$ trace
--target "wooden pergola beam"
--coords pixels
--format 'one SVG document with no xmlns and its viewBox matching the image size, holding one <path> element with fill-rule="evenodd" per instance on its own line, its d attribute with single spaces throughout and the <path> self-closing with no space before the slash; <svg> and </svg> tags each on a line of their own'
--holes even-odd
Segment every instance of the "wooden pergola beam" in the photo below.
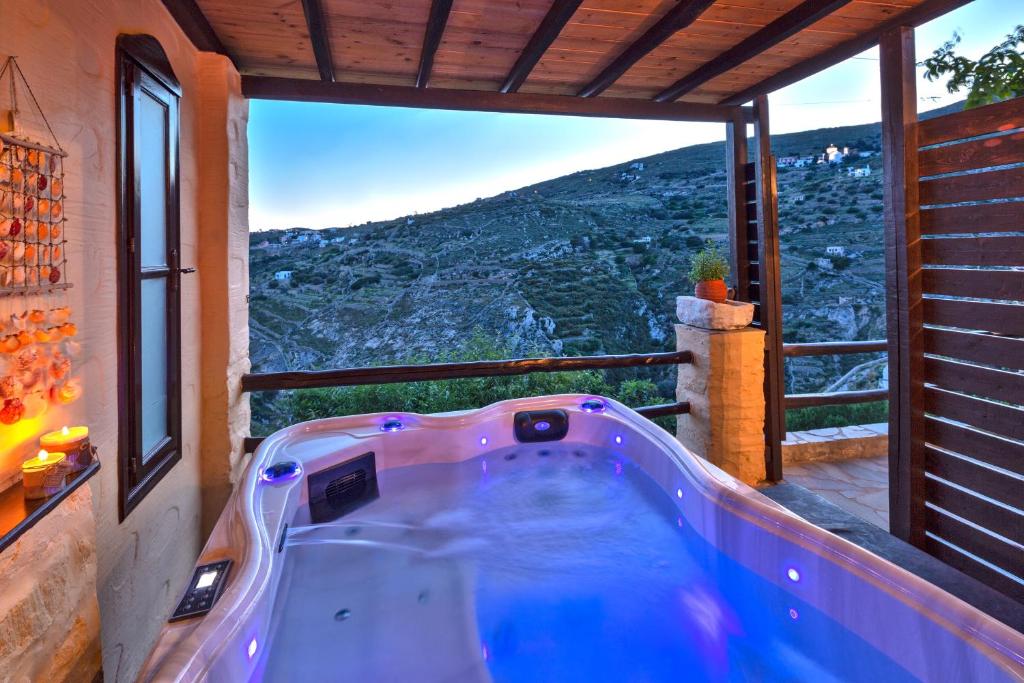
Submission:
<svg viewBox="0 0 1024 683">
<path fill-rule="evenodd" d="M 452 5 L 452 0 L 432 0 L 428 22 L 426 26 L 415 87 L 422 88 L 428 87 L 435 55 L 439 46 L 448 21 Z"/>
<path fill-rule="evenodd" d="M 765 79 L 753 86 L 722 100 L 719 104 L 728 105 L 741 105 L 751 101 L 758 95 L 772 92 L 792 84 L 857 55 L 877 45 L 882 34 L 902 26 L 918 26 L 967 4 L 973 0 L 926 0 L 920 4 L 885 22 L 872 30 L 829 49 L 818 55 Z"/>
<path fill-rule="evenodd" d="M 802 4 L 778 18 L 760 30 L 679 80 L 655 96 L 655 101 L 662 102 L 673 101 L 758 55 L 849 3 L 852 0 L 806 0 Z"/>
<path fill-rule="evenodd" d="M 322 7 L 319 0 L 302 0 L 302 5 L 315 58 L 322 82 L 331 82 L 335 81 L 335 75 L 332 56 Z"/>
<path fill-rule="evenodd" d="M 500 93 L 512 93 L 517 92 L 547 50 L 554 41 L 582 3 L 582 0 L 555 0 L 547 13 L 530 39 L 513 66 L 500 89 Z"/>
<path fill-rule="evenodd" d="M 712 4 L 715 0 L 678 0 L 680 1 L 652 26 L 638 39 L 630 45 L 592 81 L 579 91 L 579 97 L 593 97 L 607 89 L 631 67 L 673 35 L 691 24 Z"/>
<path fill-rule="evenodd" d="M 179 26 L 196 48 L 202 51 L 213 52 L 227 56 L 234 61 L 205 16 L 194 0 L 163 0 L 164 5 Z"/>
<path fill-rule="evenodd" d="M 255 76 L 242 76 L 242 92 L 247 98 L 453 110 L 563 115 L 591 117 L 708 122 L 724 122 L 732 120 L 738 114 L 748 121 L 753 121 L 752 109 L 697 103 L 656 103 L 648 100 L 619 98 L 582 98 L 570 96 L 483 91 L 360 84 Z"/>
</svg>

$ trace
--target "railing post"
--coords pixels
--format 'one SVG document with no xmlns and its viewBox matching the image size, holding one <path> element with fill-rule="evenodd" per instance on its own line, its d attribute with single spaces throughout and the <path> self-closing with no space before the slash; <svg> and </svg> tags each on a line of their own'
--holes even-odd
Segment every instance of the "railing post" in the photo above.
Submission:
<svg viewBox="0 0 1024 683">
<path fill-rule="evenodd" d="M 678 323 L 675 327 L 678 350 L 688 349 L 694 353 L 692 363 L 678 366 L 677 400 L 689 402 L 689 412 L 677 417 L 677 437 L 682 444 L 701 457 L 748 484 L 754 485 L 766 480 L 765 458 L 764 331 L 751 327 L 734 330 L 709 330 Z"/>
</svg>

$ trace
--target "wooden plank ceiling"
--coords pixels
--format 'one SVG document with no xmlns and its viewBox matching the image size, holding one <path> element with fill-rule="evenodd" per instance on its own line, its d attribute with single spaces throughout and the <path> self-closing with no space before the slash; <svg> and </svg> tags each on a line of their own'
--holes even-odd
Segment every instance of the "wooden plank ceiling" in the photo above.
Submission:
<svg viewBox="0 0 1024 683">
<path fill-rule="evenodd" d="M 331 81 L 339 83 L 554 95 L 736 105 L 826 67 L 876 43 L 879 32 L 900 22 L 915 25 L 964 4 L 964 0 L 163 0 L 194 41 L 210 45 L 213 35 L 244 75 Z"/>
</svg>

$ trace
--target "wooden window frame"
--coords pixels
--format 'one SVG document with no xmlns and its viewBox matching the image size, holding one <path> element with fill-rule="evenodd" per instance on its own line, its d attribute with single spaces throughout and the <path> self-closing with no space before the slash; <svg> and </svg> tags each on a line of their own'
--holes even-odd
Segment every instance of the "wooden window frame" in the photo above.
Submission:
<svg viewBox="0 0 1024 683">
<path fill-rule="evenodd" d="M 118 470 L 119 480 L 119 518 L 122 522 L 180 459 L 182 454 L 181 393 L 180 207 L 179 168 L 179 103 L 181 89 L 163 49 L 155 38 L 145 35 L 120 35 L 116 46 L 118 150 L 117 198 L 118 202 L 118 392 L 119 426 Z M 143 268 L 141 264 L 141 209 L 139 181 L 140 167 L 135 137 L 134 119 L 141 96 L 151 96 L 167 106 L 166 167 L 166 218 L 167 262 L 165 266 Z M 168 395 L 167 436 L 148 452 L 143 452 L 142 417 L 141 289 L 143 280 L 160 277 L 167 280 L 167 391 Z"/>
</svg>

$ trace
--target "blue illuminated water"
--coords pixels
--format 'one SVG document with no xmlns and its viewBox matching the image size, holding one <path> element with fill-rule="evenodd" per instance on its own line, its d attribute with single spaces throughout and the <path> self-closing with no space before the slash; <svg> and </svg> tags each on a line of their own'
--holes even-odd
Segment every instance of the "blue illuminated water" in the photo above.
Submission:
<svg viewBox="0 0 1024 683">
<path fill-rule="evenodd" d="M 647 683 L 658 681 L 857 681 L 894 683 L 915 680 L 897 664 L 831 619 L 725 556 L 698 536 L 678 513 L 673 500 L 622 453 L 568 444 L 505 449 L 460 464 L 413 466 L 380 473 L 381 499 L 331 524 L 294 529 L 286 542 L 287 566 L 263 671 L 266 680 L 468 681 L 492 679 L 501 683 L 575 681 Z M 339 610 L 347 610 L 345 620 L 334 619 Z"/>
</svg>

